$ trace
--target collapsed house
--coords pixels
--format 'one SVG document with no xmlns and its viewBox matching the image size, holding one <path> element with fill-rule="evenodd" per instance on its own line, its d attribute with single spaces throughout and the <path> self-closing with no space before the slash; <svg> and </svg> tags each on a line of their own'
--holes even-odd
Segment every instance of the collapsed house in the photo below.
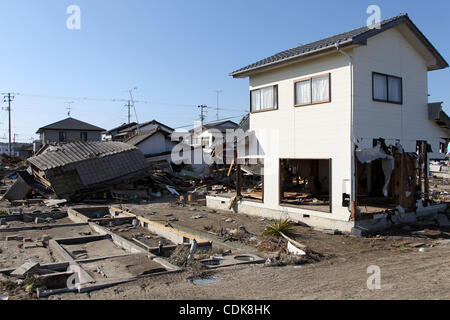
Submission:
<svg viewBox="0 0 450 320">
<path fill-rule="evenodd" d="M 405 13 L 381 22 L 381 29 L 360 28 L 274 55 L 231 73 L 234 78 L 250 78 L 250 123 L 246 138 L 234 146 L 222 147 L 228 153 L 236 153 L 231 162 L 236 164 L 236 194 L 207 196 L 207 205 L 212 208 L 226 209 L 278 219 L 284 217 L 324 229 L 337 229 L 348 232 L 356 228 L 367 230 L 383 229 L 397 223 L 417 219 L 421 216 L 445 211 L 446 205 L 433 202 L 428 180 L 430 159 L 444 159 L 450 136 L 447 116 L 440 103 L 428 103 L 428 71 L 445 69 L 449 65 Z M 246 199 L 242 178 L 251 171 L 256 171 L 263 176 L 253 190 L 263 193 L 258 199 Z M 242 171 L 250 163 L 261 168 Z M 247 139 L 253 140 L 249 149 Z"/>
<path fill-rule="evenodd" d="M 47 145 L 42 148 L 37 155 L 27 160 L 31 167 L 34 177 L 45 186 L 50 187 L 59 198 L 68 199 L 76 198 L 91 190 L 108 190 L 117 185 L 148 174 L 149 165 L 141 151 L 134 146 L 120 142 L 75 142 L 65 144 Z"/>
</svg>

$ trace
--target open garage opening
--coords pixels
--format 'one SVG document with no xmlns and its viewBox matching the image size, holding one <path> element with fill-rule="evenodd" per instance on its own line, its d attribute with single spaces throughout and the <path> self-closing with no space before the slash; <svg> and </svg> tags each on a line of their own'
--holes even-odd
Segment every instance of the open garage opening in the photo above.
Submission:
<svg viewBox="0 0 450 320">
<path fill-rule="evenodd" d="M 280 159 L 280 170 L 279 174 L 280 180 L 280 204 L 284 206 L 293 206 L 322 212 L 331 213 L 331 159 Z"/>
</svg>

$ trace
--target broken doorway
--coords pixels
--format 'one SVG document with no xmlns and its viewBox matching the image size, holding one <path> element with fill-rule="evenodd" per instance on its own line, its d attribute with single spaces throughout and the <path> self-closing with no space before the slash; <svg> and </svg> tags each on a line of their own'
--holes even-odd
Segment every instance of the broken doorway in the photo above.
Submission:
<svg viewBox="0 0 450 320">
<path fill-rule="evenodd" d="M 331 213 L 331 159 L 280 159 L 280 169 L 279 173 L 280 181 L 280 205 L 292 206 L 329 213 Z"/>
<path fill-rule="evenodd" d="M 263 159 L 255 159 L 245 159 L 245 164 L 241 165 L 242 181 L 242 197 L 247 200 L 262 202 L 264 201 L 264 166 Z"/>
</svg>

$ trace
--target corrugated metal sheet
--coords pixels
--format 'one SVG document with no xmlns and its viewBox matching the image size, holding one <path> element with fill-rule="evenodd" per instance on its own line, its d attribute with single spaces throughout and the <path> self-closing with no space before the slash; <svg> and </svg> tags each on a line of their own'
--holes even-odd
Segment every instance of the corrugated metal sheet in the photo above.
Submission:
<svg viewBox="0 0 450 320">
<path fill-rule="evenodd" d="M 104 157 L 128 151 L 137 150 L 137 148 L 131 145 L 120 142 L 79 142 L 70 143 L 53 146 L 49 146 L 43 153 L 37 156 L 29 158 L 28 162 L 43 171 L 60 167 L 66 166 L 66 165 L 80 162 L 91 159 Z"/>
</svg>

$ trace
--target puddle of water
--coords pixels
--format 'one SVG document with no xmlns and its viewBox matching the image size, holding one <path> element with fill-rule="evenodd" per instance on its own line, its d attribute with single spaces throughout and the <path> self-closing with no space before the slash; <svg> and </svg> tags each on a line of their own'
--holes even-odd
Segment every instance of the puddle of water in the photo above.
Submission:
<svg viewBox="0 0 450 320">
<path fill-rule="evenodd" d="M 216 278 L 211 277 L 209 278 L 201 278 L 193 279 L 192 281 L 194 285 L 201 286 L 215 283 L 220 282 L 220 280 Z"/>
</svg>

